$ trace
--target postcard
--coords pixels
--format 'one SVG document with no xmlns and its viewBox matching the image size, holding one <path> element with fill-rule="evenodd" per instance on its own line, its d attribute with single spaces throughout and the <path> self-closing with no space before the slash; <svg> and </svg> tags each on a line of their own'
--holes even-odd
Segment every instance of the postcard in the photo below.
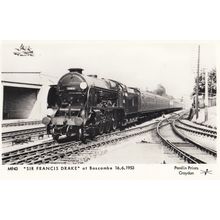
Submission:
<svg viewBox="0 0 220 220">
<path fill-rule="evenodd" d="M 1 140 L 1 155 L 0 178 L 5 179 L 17 178 L 56 179 L 195 179 L 220 179 L 220 174 L 218 152 L 219 140 L 217 136 L 218 130 L 218 120 L 217 73 L 219 69 L 219 61 L 220 43 L 215 41 L 118 41 L 1 41 L 1 48 Z"/>
</svg>

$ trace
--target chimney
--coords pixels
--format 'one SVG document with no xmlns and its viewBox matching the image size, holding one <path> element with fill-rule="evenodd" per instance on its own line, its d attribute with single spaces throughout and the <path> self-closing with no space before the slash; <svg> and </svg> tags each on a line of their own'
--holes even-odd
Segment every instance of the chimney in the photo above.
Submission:
<svg viewBox="0 0 220 220">
<path fill-rule="evenodd" d="M 70 73 L 76 72 L 80 74 L 82 74 L 83 69 L 81 68 L 72 68 L 68 69 Z"/>
</svg>

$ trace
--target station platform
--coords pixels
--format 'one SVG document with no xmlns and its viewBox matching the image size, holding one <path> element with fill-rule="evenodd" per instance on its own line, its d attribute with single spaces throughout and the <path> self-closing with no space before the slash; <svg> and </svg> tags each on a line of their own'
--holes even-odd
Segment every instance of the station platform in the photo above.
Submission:
<svg viewBox="0 0 220 220">
<path fill-rule="evenodd" d="M 14 119 L 6 120 L 2 120 L 1 125 L 2 125 L 1 127 L 17 126 L 21 126 L 29 124 L 41 124 L 42 120 L 42 118 L 31 118 L 29 119 Z"/>
<path fill-rule="evenodd" d="M 41 124 L 41 120 L 40 118 L 38 119 L 14 119 L 6 120 L 2 120 L 1 127 L 19 126 L 22 126 L 30 124 Z"/>
<path fill-rule="evenodd" d="M 40 123 L 38 124 L 33 124 L 35 125 L 29 124 L 31 125 L 14 126 L 2 127 L 1 130 L 2 133 L 17 131 L 20 131 L 28 129 L 32 129 L 45 127 L 45 125 Z"/>
</svg>

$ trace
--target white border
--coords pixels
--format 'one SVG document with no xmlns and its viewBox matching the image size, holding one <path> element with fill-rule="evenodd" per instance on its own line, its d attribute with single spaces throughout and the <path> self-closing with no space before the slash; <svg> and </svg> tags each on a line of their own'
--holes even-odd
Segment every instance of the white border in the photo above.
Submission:
<svg viewBox="0 0 220 220">
<path fill-rule="evenodd" d="M 1 4 L 0 33 L 1 38 L 10 40 L 29 39 L 57 39 L 84 40 L 88 39 L 117 40 L 173 40 L 220 40 L 220 33 L 219 23 L 220 17 L 218 1 L 174 1 L 169 0 L 163 1 L 156 0 L 152 1 L 113 1 L 109 3 L 105 1 L 44 1 L 40 0 L 35 2 L 22 0 L 18 1 L 5 1 Z M 63 181 L 1 181 L 0 200 L 1 216 L 5 219 L 32 219 L 109 219 L 189 219 L 218 219 L 219 212 L 220 182 L 206 181 L 174 181 L 132 182 L 124 181 L 120 182 L 92 181 L 81 182 Z"/>
</svg>

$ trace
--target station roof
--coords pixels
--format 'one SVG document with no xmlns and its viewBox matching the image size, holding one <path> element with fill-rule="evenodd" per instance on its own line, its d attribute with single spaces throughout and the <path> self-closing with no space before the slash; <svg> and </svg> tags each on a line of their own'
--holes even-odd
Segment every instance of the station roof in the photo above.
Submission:
<svg viewBox="0 0 220 220">
<path fill-rule="evenodd" d="M 42 86 L 44 82 L 41 75 L 41 72 L 2 72 L 1 75 L 1 81 L 4 85 L 8 85 L 21 87 L 25 86 L 26 87 L 31 87 L 35 86 L 36 87 L 40 87 Z"/>
</svg>

